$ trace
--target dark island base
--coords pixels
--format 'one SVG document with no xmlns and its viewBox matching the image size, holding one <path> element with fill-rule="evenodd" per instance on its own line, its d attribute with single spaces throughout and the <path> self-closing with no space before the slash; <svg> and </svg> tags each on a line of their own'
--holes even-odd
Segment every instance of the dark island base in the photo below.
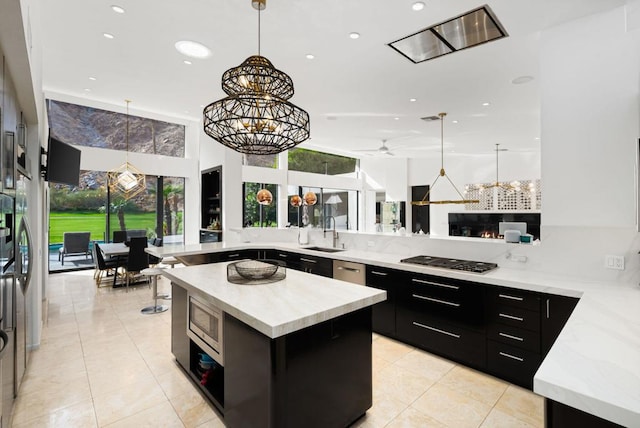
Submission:
<svg viewBox="0 0 640 428">
<path fill-rule="evenodd" d="M 549 399 L 545 399 L 545 428 L 552 428 L 573 427 L 590 428 L 622 428 L 622 426 L 582 411 L 558 402 Z"/>
<path fill-rule="evenodd" d="M 366 308 L 275 339 L 270 339 L 226 313 L 224 342 L 225 362 L 225 384 L 224 407 L 225 425 L 229 427 L 345 427 L 363 415 L 372 404 L 371 308 Z"/>
</svg>

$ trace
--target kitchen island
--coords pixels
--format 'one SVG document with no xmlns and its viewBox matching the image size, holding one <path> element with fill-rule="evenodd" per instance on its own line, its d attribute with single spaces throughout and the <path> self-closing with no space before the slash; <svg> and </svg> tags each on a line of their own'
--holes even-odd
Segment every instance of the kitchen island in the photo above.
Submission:
<svg viewBox="0 0 640 428">
<path fill-rule="evenodd" d="M 235 284 L 227 281 L 227 263 L 216 263 L 167 270 L 163 273 L 171 280 L 173 299 L 172 324 L 172 350 L 178 362 L 193 380 L 202 384 L 204 393 L 224 416 L 226 426 L 292 427 L 297 426 L 337 427 L 347 426 L 365 413 L 372 403 L 371 360 L 371 305 L 384 301 L 386 292 L 293 270 L 286 271 L 286 278 L 273 283 L 251 284 Z M 193 298 L 221 312 L 223 328 L 217 352 L 213 353 L 188 336 L 190 303 Z M 204 379 L 198 367 L 201 354 L 206 351 L 217 361 L 212 371 Z"/>
</svg>

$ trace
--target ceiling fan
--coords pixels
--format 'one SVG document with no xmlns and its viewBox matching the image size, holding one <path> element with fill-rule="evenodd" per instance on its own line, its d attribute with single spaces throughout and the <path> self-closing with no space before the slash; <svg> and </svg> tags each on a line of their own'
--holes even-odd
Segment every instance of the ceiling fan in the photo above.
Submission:
<svg viewBox="0 0 640 428">
<path fill-rule="evenodd" d="M 364 149 L 356 150 L 354 151 L 367 152 L 377 152 L 380 154 L 384 154 L 392 156 L 395 156 L 386 145 L 387 140 L 386 139 L 382 139 L 382 145 L 376 149 Z"/>
</svg>

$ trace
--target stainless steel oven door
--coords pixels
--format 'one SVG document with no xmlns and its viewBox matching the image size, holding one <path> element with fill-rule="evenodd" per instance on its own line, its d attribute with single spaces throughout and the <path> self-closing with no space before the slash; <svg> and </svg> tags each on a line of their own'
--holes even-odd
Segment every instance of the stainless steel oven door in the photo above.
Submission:
<svg viewBox="0 0 640 428">
<path fill-rule="evenodd" d="M 212 305 L 206 303 L 191 295 L 189 297 L 187 335 L 195 343 L 206 353 L 219 363 L 220 365 L 224 365 L 223 354 L 223 312 L 219 309 Z"/>
</svg>

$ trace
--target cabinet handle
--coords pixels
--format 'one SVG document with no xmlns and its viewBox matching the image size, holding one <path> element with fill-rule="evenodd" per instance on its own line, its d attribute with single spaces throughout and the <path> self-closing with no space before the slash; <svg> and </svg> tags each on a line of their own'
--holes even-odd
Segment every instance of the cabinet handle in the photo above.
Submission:
<svg viewBox="0 0 640 428">
<path fill-rule="evenodd" d="M 414 282 L 424 284 L 436 286 L 446 288 L 457 290 L 459 289 L 459 286 L 450 285 L 446 284 L 442 284 L 414 278 L 410 279 Z"/>
<path fill-rule="evenodd" d="M 503 294 L 501 294 L 497 295 L 501 298 L 518 301 L 522 301 L 525 299 L 521 297 L 520 297 Z"/>
<path fill-rule="evenodd" d="M 235 257 L 239 257 L 240 254 L 236 253 L 234 254 L 230 254 L 226 257 L 230 258 Z"/>
<path fill-rule="evenodd" d="M 317 261 L 315 260 L 304 258 L 301 257 L 300 260 L 303 261 L 311 263 L 317 263 Z"/>
<path fill-rule="evenodd" d="M 451 306 L 456 307 L 460 307 L 460 304 L 443 300 L 438 299 L 425 296 L 423 296 L 416 294 L 412 294 L 412 297 L 423 300 L 425 300 L 437 303 Z"/>
<path fill-rule="evenodd" d="M 388 273 L 376 271 L 372 270 L 371 273 L 375 275 L 383 276 L 387 276 L 388 274 Z"/>
<path fill-rule="evenodd" d="M 499 335 L 500 336 L 510 339 L 520 341 L 520 342 L 524 341 L 524 339 L 520 337 L 515 336 L 508 334 L 500 332 Z"/>
<path fill-rule="evenodd" d="M 340 266 L 339 265 L 338 270 L 345 270 L 351 272 L 356 272 L 356 273 L 360 272 L 360 269 L 355 268 L 345 267 Z"/>
<path fill-rule="evenodd" d="M 286 254 L 278 253 L 278 256 L 283 258 L 287 258 L 288 256 Z"/>
<path fill-rule="evenodd" d="M 460 338 L 460 335 L 456 334 L 443 330 L 433 327 L 416 322 L 411 323 L 418 327 L 419 327 L 450 336 L 455 338 L 458 339 Z"/>
<path fill-rule="evenodd" d="M 546 318 L 549 319 L 550 317 L 550 300 L 548 297 L 546 300 Z"/>
<path fill-rule="evenodd" d="M 501 352 L 499 352 L 499 356 L 500 354 L 501 356 L 516 360 L 520 362 L 524 362 L 524 358 L 518 357 L 507 353 Z"/>
<path fill-rule="evenodd" d="M 524 321 L 524 318 L 511 315 L 500 313 L 499 314 L 500 317 L 509 319 L 514 320 L 521 322 Z"/>
</svg>

